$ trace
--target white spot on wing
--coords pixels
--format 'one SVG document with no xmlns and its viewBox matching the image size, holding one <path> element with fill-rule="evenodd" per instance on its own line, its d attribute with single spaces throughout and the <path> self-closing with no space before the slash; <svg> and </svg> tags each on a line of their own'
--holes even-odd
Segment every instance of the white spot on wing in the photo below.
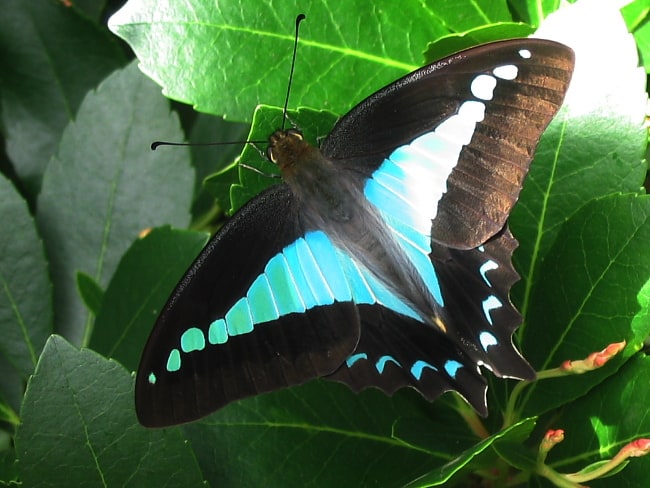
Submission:
<svg viewBox="0 0 650 488">
<path fill-rule="evenodd" d="M 513 80 L 517 77 L 518 73 L 518 68 L 514 65 L 505 65 L 497 67 L 493 70 L 493 73 L 496 77 L 507 80 Z"/>
<path fill-rule="evenodd" d="M 477 101 L 465 101 L 461 106 L 458 113 L 458 116 L 471 120 L 475 122 L 480 122 L 484 120 L 485 116 L 485 111 L 486 107 L 484 103 Z M 473 135 L 474 128 L 472 128 L 472 133 Z"/>
<path fill-rule="evenodd" d="M 496 78 L 490 75 L 482 74 L 473 79 L 471 86 L 471 91 L 474 96 L 480 99 L 485 100 L 491 100 L 493 97 L 494 88 L 496 87 L 497 82 Z"/>
<path fill-rule="evenodd" d="M 492 334 L 488 332 L 484 331 L 479 336 L 479 340 L 483 349 L 487 352 L 488 347 L 494 345 L 496 345 L 498 342 L 495 336 Z"/>
<path fill-rule="evenodd" d="M 532 57 L 532 53 L 527 49 L 520 49 L 519 52 L 520 57 L 524 59 L 529 59 Z"/>
<path fill-rule="evenodd" d="M 490 312 L 495 309 L 500 308 L 502 304 L 499 299 L 494 296 L 495 295 L 491 295 L 482 302 L 483 311 L 486 318 L 490 325 L 493 325 L 492 316 L 491 318 Z"/>
</svg>

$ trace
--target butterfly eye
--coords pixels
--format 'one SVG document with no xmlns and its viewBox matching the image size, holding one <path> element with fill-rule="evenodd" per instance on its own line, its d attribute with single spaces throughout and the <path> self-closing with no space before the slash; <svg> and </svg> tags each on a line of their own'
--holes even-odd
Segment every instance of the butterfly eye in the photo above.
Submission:
<svg viewBox="0 0 650 488">
<path fill-rule="evenodd" d="M 286 135 L 288 136 L 292 136 L 298 138 L 299 140 L 303 140 L 303 135 L 301 131 L 297 129 L 293 128 L 286 130 Z"/>
<path fill-rule="evenodd" d="M 273 154 L 273 150 L 274 146 L 271 144 L 267 145 L 266 154 L 267 159 L 273 163 L 276 163 L 276 161 Z"/>
</svg>

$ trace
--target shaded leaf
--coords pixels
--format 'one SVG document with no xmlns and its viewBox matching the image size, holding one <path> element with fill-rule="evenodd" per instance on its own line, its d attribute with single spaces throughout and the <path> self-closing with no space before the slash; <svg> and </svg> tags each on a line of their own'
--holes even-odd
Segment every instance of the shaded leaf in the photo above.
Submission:
<svg viewBox="0 0 650 488">
<path fill-rule="evenodd" d="M 10 445 L 11 441 L 8 434 L 3 432 L 4 433 L 0 433 L 2 447 L 0 450 L 0 482 L 5 486 L 19 486 L 20 481 L 18 475 L 15 450 Z"/>
<path fill-rule="evenodd" d="M 104 295 L 104 291 L 94 279 L 85 273 L 79 272 L 76 276 L 77 288 L 78 292 L 86 307 L 96 316 L 100 310 Z"/>
<path fill-rule="evenodd" d="M 7 360 L 4 356 L 0 356 L 0 409 L 2 409 L 2 418 L 11 425 L 17 425 L 19 421 L 18 414 L 24 393 L 26 380 L 21 377 Z"/>
<path fill-rule="evenodd" d="M 100 20 L 100 16 L 105 8 L 106 6 L 106 0 L 58 0 L 65 5 L 70 4 L 70 7 L 75 8 L 79 10 L 89 17 L 97 21 Z"/>
<path fill-rule="evenodd" d="M 197 486 L 202 479 L 191 451 L 181 437 L 178 429 L 151 431 L 138 425 L 132 402 L 133 378 L 116 362 L 107 360 L 89 350 L 77 350 L 60 337 L 52 336 L 46 345 L 35 372 L 29 383 L 21 411 L 22 422 L 16 434 L 16 449 L 21 480 L 25 486 L 35 487 L 58 486 Z"/>
<path fill-rule="evenodd" d="M 155 139 L 182 140 L 176 116 L 170 114 L 167 101 L 161 97 L 156 86 L 144 77 L 134 64 L 110 76 L 97 90 L 90 93 L 80 108 L 77 119 L 65 130 L 58 154 L 49 164 L 43 180 L 43 189 L 38 201 L 37 221 L 45 242 L 54 281 L 56 330 L 75 343 L 87 343 L 92 327 L 92 318 L 78 295 L 75 281 L 77 272 L 86 273 L 102 287 L 106 286 L 121 256 L 142 229 L 167 223 L 185 227 L 188 223 L 195 174 L 189 165 L 188 150 L 179 147 L 172 151 L 151 151 L 149 145 Z"/>
<path fill-rule="evenodd" d="M 117 43 L 109 36 L 107 31 L 62 3 L 48 0 L 4 0 L 0 20 L 0 63 L 3 67 L 0 85 L 2 128 L 6 138 L 6 151 L 17 173 L 33 197 L 37 194 L 45 166 L 55 152 L 64 128 L 73 119 L 86 93 L 112 71 L 125 63 L 124 57 Z"/>
<path fill-rule="evenodd" d="M 7 179 L 0 175 L 0 214 L 3 220 L 0 228 L 0 334 L 3 338 L 0 342 L 0 353 L 4 359 L 3 379 L 0 383 L 11 383 L 9 376 L 17 375 L 16 381 L 25 381 L 32 372 L 45 341 L 52 331 L 52 287 L 49 279 L 42 241 L 37 234 L 34 219 L 29 213 L 26 203 Z M 6 396 L 4 389 L 0 386 L 1 396 Z"/>
<path fill-rule="evenodd" d="M 250 127 L 246 124 L 227 122 L 220 118 L 199 113 L 190 135 L 190 142 L 200 144 L 216 142 L 230 142 L 230 144 L 207 146 L 199 145 L 191 147 L 192 160 L 196 171 L 196 178 L 195 199 L 192 211 L 195 220 L 200 217 L 198 228 L 202 228 L 201 221 L 205 216 L 210 217 L 209 213 L 216 202 L 222 212 L 230 208 L 230 186 L 238 181 L 238 175 L 236 170 L 227 171 L 227 167 L 234 168 L 233 164 L 242 150 L 243 145 L 238 142 L 247 140 Z M 223 172 L 225 169 L 226 173 L 207 188 L 204 179 L 213 174 Z"/>
<path fill-rule="evenodd" d="M 102 306 L 96 320 L 93 336 L 89 345 L 96 351 L 119 361 L 130 370 L 136 370 L 146 341 L 156 318 L 175 286 L 207 241 L 207 235 L 203 233 L 170 229 L 168 226 L 152 230 L 146 237 L 136 240 L 120 261 L 116 271 L 107 288 Z"/>
<path fill-rule="evenodd" d="M 499 441 L 510 442 L 516 441 L 521 442 L 528 438 L 535 424 L 535 419 L 525 419 L 514 425 L 483 440 L 465 451 L 459 456 L 444 465 L 409 483 L 404 487 L 413 488 L 418 487 L 439 486 L 444 484 L 470 463 L 474 461 L 476 457 L 481 455 L 491 446 Z"/>
<path fill-rule="evenodd" d="M 427 447 L 411 444 L 394 435 L 394 425 L 401 419 L 434 419 L 443 413 L 412 391 L 402 391 L 390 398 L 376 390 L 367 390 L 357 396 L 341 384 L 318 380 L 301 386 L 254 397 L 231 404 L 200 422 L 186 425 L 183 429 L 194 448 L 205 475 L 213 486 L 263 486 L 302 487 L 310 484 L 314 486 L 402 486 L 410 480 L 454 458 L 454 447 L 449 446 L 443 451 L 429 451 Z M 424 426 L 437 425 L 428 420 Z"/>
</svg>

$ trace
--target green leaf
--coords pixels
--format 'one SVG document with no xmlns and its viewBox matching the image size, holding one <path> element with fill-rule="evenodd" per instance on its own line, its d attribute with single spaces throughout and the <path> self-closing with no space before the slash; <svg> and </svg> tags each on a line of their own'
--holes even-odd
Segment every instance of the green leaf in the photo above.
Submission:
<svg viewBox="0 0 650 488">
<path fill-rule="evenodd" d="M 477 26 L 502 22 L 508 22 L 512 20 L 507 0 L 477 0 L 470 2 L 463 0 L 447 0 L 444 5 L 444 8 L 437 8 L 438 14 L 446 27 L 454 32 L 461 32 L 473 29 Z"/>
<path fill-rule="evenodd" d="M 422 421 L 425 427 L 433 426 L 430 436 L 443 436 L 446 424 L 461 424 L 460 417 L 426 401 L 413 391 L 404 390 L 390 398 L 376 390 L 367 390 L 357 395 L 341 384 L 319 380 L 302 386 L 258 396 L 234 403 L 199 422 L 186 425 L 183 429 L 195 450 L 205 476 L 213 486 L 263 486 L 302 487 L 308 484 L 315 486 L 402 486 L 408 481 L 450 461 L 464 448 L 476 441 L 466 433 L 461 447 L 449 438 L 446 446 L 439 442 L 437 451 L 395 435 L 395 424 L 401 420 Z M 447 423 L 431 421 L 444 418 Z"/>
<path fill-rule="evenodd" d="M 650 196 L 628 195 L 612 195 L 592 201 L 577 212 L 562 226 L 555 244 L 546 257 L 537 282 L 531 291 L 531 304 L 527 318 L 527 328 L 522 345 L 526 358 L 539 370 L 558 366 L 567 359 L 581 359 L 613 342 L 628 340 L 628 353 L 639 348 L 650 332 L 648 301 L 650 294 L 650 254 L 647 249 L 650 238 Z M 583 395 L 606 377 L 612 374 L 625 358 L 624 353 L 602 369 L 586 374 L 536 382 L 527 388 L 524 398 L 527 412 L 540 413 Z"/>
<path fill-rule="evenodd" d="M 409 488 L 435 486 L 439 486 L 444 484 L 448 481 L 456 474 L 483 453 L 491 446 L 500 441 L 511 441 L 516 440 L 520 442 L 527 439 L 535 425 L 535 419 L 526 419 L 485 439 L 465 451 L 459 456 L 454 459 L 443 466 L 409 483 L 404 486 Z"/>
<path fill-rule="evenodd" d="M 79 294 L 87 308 L 96 316 L 100 309 L 103 299 L 104 291 L 94 279 L 85 273 L 81 272 L 76 274 L 77 289 Z"/>
<path fill-rule="evenodd" d="M 625 19 L 627 27 L 633 34 L 641 56 L 646 72 L 650 72 L 650 0 L 636 0 L 626 5 L 621 11 Z"/>
<path fill-rule="evenodd" d="M 2 70 L 0 97 L 2 129 L 6 139 L 6 151 L 23 183 L 33 198 L 37 194 L 46 164 L 54 154 L 65 126 L 75 118 L 77 110 L 87 92 L 113 70 L 124 64 L 124 57 L 117 43 L 107 35 L 107 31 L 89 20 L 75 10 L 64 6 L 62 2 L 47 0 L 4 0 L 0 20 L 0 63 Z"/>
<path fill-rule="evenodd" d="M 204 114 L 199 114 L 190 134 L 190 142 L 200 144 L 215 142 L 223 142 L 232 144 L 206 146 L 200 145 L 190 147 L 192 159 L 196 172 L 196 179 L 195 200 L 192 212 L 195 218 L 209 212 L 215 200 L 222 209 L 228 209 L 230 205 L 230 186 L 238 180 L 237 171 L 227 171 L 228 167 L 232 168 L 234 162 L 242 151 L 243 145 L 238 142 L 247 140 L 247 136 L 250 129 L 246 124 L 227 122 L 222 119 Z M 206 187 L 204 180 L 210 175 L 226 170 L 227 174 L 218 179 L 213 186 Z"/>
<path fill-rule="evenodd" d="M 74 280 L 78 272 L 86 273 L 102 287 L 106 286 L 121 256 L 142 229 L 168 223 L 179 226 L 188 225 L 194 173 L 189 164 L 188 151 L 184 148 L 152 152 L 149 147 L 154 139 L 179 140 L 183 138 L 176 117 L 170 114 L 167 101 L 161 97 L 156 86 L 144 77 L 134 64 L 110 76 L 96 91 L 90 93 L 81 106 L 75 123 L 70 124 L 65 131 L 56 157 L 49 164 L 43 180 L 43 189 L 38 201 L 37 223 L 45 242 L 54 281 L 56 330 L 75 344 L 87 343 L 92 329 L 92 318 L 78 295 Z"/>
<path fill-rule="evenodd" d="M 600 469 L 610 461 L 609 458 L 601 461 L 597 461 L 593 463 L 588 465 L 576 472 L 576 474 L 583 475 L 587 475 L 592 474 Z M 630 461 L 628 460 L 624 461 L 615 468 L 608 472 L 606 474 L 598 478 L 600 479 L 609 477 L 614 476 L 624 469 L 628 465 Z M 616 479 L 617 484 L 621 482 L 620 479 Z"/>
<path fill-rule="evenodd" d="M 0 332 L 2 339 L 0 343 L 0 352 L 8 368 L 2 370 L 4 379 L 0 384 L 8 381 L 7 376 L 17 376 L 16 380 L 24 382 L 33 371 L 41 350 L 52 331 L 52 288 L 48 274 L 48 268 L 44 255 L 43 244 L 37 234 L 35 224 L 26 203 L 7 179 L 0 175 L 0 213 L 2 220 L 0 227 Z M 8 395 L 0 385 L 0 396 Z"/>
<path fill-rule="evenodd" d="M 515 265 L 524 280 L 514 290 L 514 300 L 526 318 L 530 315 L 531 291 L 544 267 L 544 261 L 557 237 L 563 222 L 590 200 L 617 192 L 639 192 L 648 167 L 643 160 L 646 144 L 646 131 L 643 125 L 646 99 L 644 71 L 639 69 L 635 46 L 618 11 L 606 2 L 598 3 L 599 7 L 588 2 L 579 2 L 550 15 L 534 36 L 563 42 L 573 48 L 578 60 L 563 109 L 550 125 L 537 148 L 534 160 L 520 196 L 520 203 L 514 208 L 510 219 L 511 227 L 520 244 L 514 258 Z M 588 11 L 589 21 L 578 31 L 573 27 L 585 19 Z M 518 333 L 525 336 L 527 321 Z M 607 69 L 603 69 L 603 58 L 608 60 Z"/>
<path fill-rule="evenodd" d="M 46 345 L 35 372 L 28 385 L 21 411 L 22 422 L 17 431 L 15 442 L 21 480 L 24 486 L 36 487 L 45 486 L 197 486 L 202 479 L 191 450 L 181 437 L 178 429 L 152 431 L 139 426 L 134 413 L 132 396 L 133 378 L 116 362 L 107 360 L 90 350 L 77 350 L 60 337 L 52 336 Z"/>
<path fill-rule="evenodd" d="M 101 309 L 97 316 L 90 346 L 96 351 L 119 361 L 130 370 L 137 369 L 144 345 L 156 318 L 173 289 L 206 242 L 207 238 L 205 233 L 178 230 L 162 227 L 153 230 L 143 238 L 136 240 L 122 258 L 105 294 Z"/>
<path fill-rule="evenodd" d="M 96 21 L 101 20 L 101 15 L 106 6 L 106 0 L 58 0 L 62 3 L 68 7 L 67 3 L 70 3 L 69 8 L 77 9 L 85 15 L 91 18 Z"/>
<path fill-rule="evenodd" d="M 370 2 L 306 2 L 274 0 L 262 3 L 239 0 L 219 3 L 197 0 L 183 2 L 147 0 L 128 3 L 109 20 L 110 29 L 129 43 L 139 59 L 142 70 L 163 86 L 166 96 L 194 105 L 199 111 L 222 115 L 231 120 L 250 121 L 251 109 L 261 102 L 280 105 L 284 99 L 294 39 L 294 18 L 301 12 L 308 17 L 301 27 L 298 63 L 292 87 L 292 100 L 299 100 L 301 105 L 327 109 L 340 114 L 377 89 L 422 65 L 421 54 L 428 43 L 450 32 L 440 20 L 439 13 L 415 0 L 396 2 L 381 0 Z M 348 83 L 345 75 L 358 73 L 354 83 Z M 262 48 L 264 57 L 252 56 Z M 359 19 L 378 19 L 371 22 Z"/>
<path fill-rule="evenodd" d="M 650 358 L 642 353 L 638 353 L 615 374 L 590 391 L 588 395 L 566 406 L 559 415 L 553 419 L 553 427 L 564 429 L 565 433 L 564 441 L 553 449 L 549 455 L 548 462 L 555 470 L 563 472 L 572 472 L 580 470 L 589 464 L 613 457 L 626 444 L 638 438 L 650 438 L 650 419 L 647 414 L 650 397 Z M 605 486 L 635 488 L 647 487 L 647 474 L 650 469 L 650 456 L 630 459 L 629 464 L 616 476 L 604 482 L 589 482 L 594 488 Z"/>
<path fill-rule="evenodd" d="M 14 410 L 8 405 L 0 402 L 0 421 L 5 422 L 10 425 L 18 425 L 20 420 L 18 416 Z M 0 432 L 0 436 L 6 435 L 6 432 Z"/>
<path fill-rule="evenodd" d="M 561 3 L 560 0 L 528 0 L 526 1 L 518 1 L 510 2 L 510 5 L 517 14 L 520 20 L 532 26 L 538 26 L 549 13 L 555 12 L 559 8 Z"/>
<path fill-rule="evenodd" d="M 526 446 L 522 446 L 522 443 L 527 439 L 517 439 L 513 441 L 505 440 L 494 443 L 493 447 L 498 456 L 512 466 L 524 472 L 532 472 L 536 467 L 537 460 L 535 452 Z"/>
<path fill-rule="evenodd" d="M 20 420 L 18 414 L 24 393 L 25 387 L 25 379 L 19 375 L 13 367 L 4 356 L 0 356 L 0 409 L 2 409 L 2 417 L 8 424 L 14 426 L 18 424 Z M 0 429 L 0 436 L 2 432 Z"/>
<path fill-rule="evenodd" d="M 506 39 L 521 37 L 526 37 L 533 33 L 534 29 L 530 25 L 518 23 L 510 22 L 481 26 L 464 32 L 447 35 L 430 44 L 424 56 L 428 62 L 433 62 L 443 57 L 474 46 L 485 43 Z"/>
<path fill-rule="evenodd" d="M 0 483 L 4 486 L 20 486 L 20 481 L 18 475 L 15 449 L 13 447 L 13 440 L 7 432 L 0 432 Z"/>
</svg>

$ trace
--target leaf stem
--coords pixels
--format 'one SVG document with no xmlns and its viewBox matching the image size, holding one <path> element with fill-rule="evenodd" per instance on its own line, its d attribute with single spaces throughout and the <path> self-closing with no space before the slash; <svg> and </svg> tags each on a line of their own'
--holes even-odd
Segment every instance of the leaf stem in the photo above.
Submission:
<svg viewBox="0 0 650 488">
<path fill-rule="evenodd" d="M 472 408 L 458 395 L 453 395 L 457 406 L 457 411 L 474 434 L 481 439 L 487 439 L 490 435 L 480 418 Z"/>
</svg>

